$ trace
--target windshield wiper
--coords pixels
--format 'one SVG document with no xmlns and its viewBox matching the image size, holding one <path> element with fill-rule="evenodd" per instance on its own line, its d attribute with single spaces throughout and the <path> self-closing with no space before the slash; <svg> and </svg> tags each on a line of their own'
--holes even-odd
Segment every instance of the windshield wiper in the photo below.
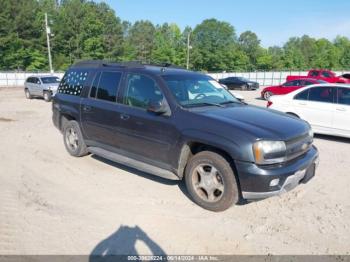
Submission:
<svg viewBox="0 0 350 262">
<path fill-rule="evenodd" d="M 219 104 L 222 105 L 229 104 L 232 103 L 236 103 L 241 104 L 244 102 L 236 101 L 226 101 Z"/>
<path fill-rule="evenodd" d="M 211 106 L 224 107 L 222 104 L 214 103 L 202 102 L 204 103 L 198 103 L 185 105 L 189 107 L 204 106 Z"/>
</svg>

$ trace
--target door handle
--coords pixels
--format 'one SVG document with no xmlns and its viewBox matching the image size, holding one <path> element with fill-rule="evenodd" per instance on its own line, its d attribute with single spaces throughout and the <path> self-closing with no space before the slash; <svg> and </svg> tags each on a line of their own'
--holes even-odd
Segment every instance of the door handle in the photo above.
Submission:
<svg viewBox="0 0 350 262">
<path fill-rule="evenodd" d="M 347 110 L 344 108 L 336 108 L 337 111 L 343 111 L 343 112 Z"/>
<path fill-rule="evenodd" d="M 90 112 L 92 108 L 91 106 L 84 105 L 83 107 L 83 111 L 88 112 Z"/>
<path fill-rule="evenodd" d="M 308 104 L 304 102 L 300 102 L 297 104 L 302 105 L 306 105 Z"/>
<path fill-rule="evenodd" d="M 120 117 L 122 120 L 127 120 L 131 117 L 130 116 L 125 114 L 121 114 Z"/>
</svg>

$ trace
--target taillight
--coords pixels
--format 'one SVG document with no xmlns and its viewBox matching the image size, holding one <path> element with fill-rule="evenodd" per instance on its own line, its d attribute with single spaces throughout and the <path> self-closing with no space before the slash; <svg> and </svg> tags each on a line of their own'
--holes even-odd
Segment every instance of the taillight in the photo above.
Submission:
<svg viewBox="0 0 350 262">
<path fill-rule="evenodd" d="M 268 101 L 267 103 L 267 107 L 269 107 L 273 104 L 272 101 Z"/>
</svg>

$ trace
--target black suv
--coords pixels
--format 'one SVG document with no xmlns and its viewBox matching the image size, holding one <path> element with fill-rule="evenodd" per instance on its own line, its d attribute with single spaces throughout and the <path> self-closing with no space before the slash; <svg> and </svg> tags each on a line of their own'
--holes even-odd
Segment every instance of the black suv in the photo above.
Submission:
<svg viewBox="0 0 350 262">
<path fill-rule="evenodd" d="M 248 105 L 239 101 L 210 76 L 166 65 L 158 66 L 135 63 L 111 63 L 100 61 L 88 61 L 75 64 L 67 71 L 60 84 L 58 92 L 53 101 L 53 121 L 56 127 L 62 131 L 66 149 L 72 155 L 78 157 L 91 153 L 164 178 L 180 180 L 184 178 L 190 195 L 197 204 L 212 211 L 222 211 L 241 200 L 262 199 L 292 189 L 300 183 L 308 181 L 314 174 L 318 159 L 318 150 L 312 145 L 313 137 L 309 124 L 295 117 L 267 109 Z"/>
</svg>

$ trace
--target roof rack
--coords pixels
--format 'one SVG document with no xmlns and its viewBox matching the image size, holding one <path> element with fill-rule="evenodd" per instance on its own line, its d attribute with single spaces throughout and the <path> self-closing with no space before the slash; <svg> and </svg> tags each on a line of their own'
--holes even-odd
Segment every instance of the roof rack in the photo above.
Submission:
<svg viewBox="0 0 350 262">
<path fill-rule="evenodd" d="M 80 61 L 74 64 L 72 67 L 87 67 L 91 68 L 106 67 L 111 67 L 132 68 L 144 68 L 147 66 L 155 66 L 165 68 L 184 69 L 186 68 L 178 66 L 170 63 L 144 63 L 141 61 L 137 61 L 119 62 L 115 62 L 100 60 L 83 60 L 85 61 Z"/>
</svg>

